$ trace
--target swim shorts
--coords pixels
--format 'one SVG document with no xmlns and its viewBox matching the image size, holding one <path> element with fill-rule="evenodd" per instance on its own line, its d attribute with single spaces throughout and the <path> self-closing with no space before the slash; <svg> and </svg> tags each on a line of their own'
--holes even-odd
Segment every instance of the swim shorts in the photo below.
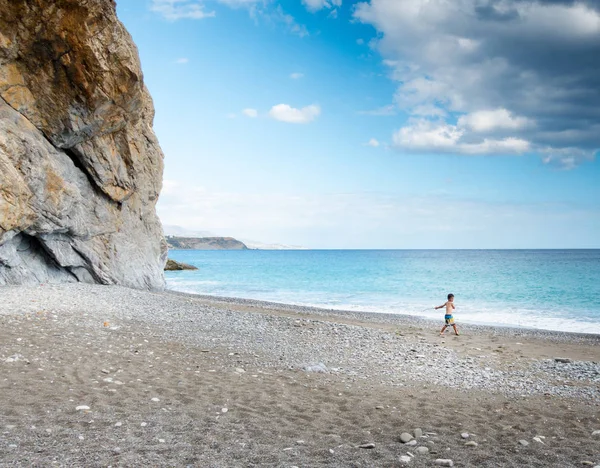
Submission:
<svg viewBox="0 0 600 468">
<path fill-rule="evenodd" d="M 445 315 L 445 323 L 448 327 L 448 325 L 453 325 L 455 324 L 454 319 L 452 315 Z"/>
</svg>

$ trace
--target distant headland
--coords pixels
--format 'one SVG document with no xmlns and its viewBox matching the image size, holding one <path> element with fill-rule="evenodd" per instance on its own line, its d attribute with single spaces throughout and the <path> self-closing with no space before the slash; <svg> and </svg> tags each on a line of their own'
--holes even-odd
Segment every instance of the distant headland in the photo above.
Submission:
<svg viewBox="0 0 600 468">
<path fill-rule="evenodd" d="M 168 236 L 166 237 L 168 248 L 171 250 L 248 250 L 248 247 L 242 242 L 231 237 L 190 237 Z"/>
</svg>

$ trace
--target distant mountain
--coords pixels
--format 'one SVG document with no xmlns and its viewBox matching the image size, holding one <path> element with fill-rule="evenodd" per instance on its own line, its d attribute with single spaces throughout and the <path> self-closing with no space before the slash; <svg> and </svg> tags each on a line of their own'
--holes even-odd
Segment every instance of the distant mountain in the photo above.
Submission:
<svg viewBox="0 0 600 468">
<path fill-rule="evenodd" d="M 163 231 L 170 249 L 186 249 L 209 250 L 243 250 L 247 249 L 256 250 L 306 250 L 306 247 L 282 244 L 272 244 L 243 239 L 239 240 L 229 237 L 218 236 L 214 233 L 209 231 L 193 230 L 174 225 L 163 225 Z M 200 245 L 197 247 L 187 247 L 190 245 Z M 180 239 L 171 243 L 171 239 Z M 207 241 L 207 239 L 212 239 L 212 241 Z"/>
<path fill-rule="evenodd" d="M 230 237 L 188 237 L 166 236 L 166 239 L 169 249 L 176 250 L 248 250 L 248 247 L 242 242 Z"/>
</svg>

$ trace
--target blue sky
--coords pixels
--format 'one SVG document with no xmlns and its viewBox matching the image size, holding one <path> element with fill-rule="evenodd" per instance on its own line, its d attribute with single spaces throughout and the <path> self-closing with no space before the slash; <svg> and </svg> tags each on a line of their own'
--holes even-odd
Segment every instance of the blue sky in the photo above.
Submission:
<svg viewBox="0 0 600 468">
<path fill-rule="evenodd" d="M 291 244 L 314 248 L 523 248 L 600 247 L 600 165 L 595 154 L 600 145 L 600 85 L 594 59 L 600 52 L 600 9 L 592 3 L 556 0 L 539 3 L 533 0 L 481 1 L 372 0 L 358 3 L 345 0 L 118 0 L 118 14 L 138 45 L 146 82 L 156 106 L 155 130 L 165 154 L 164 188 L 157 209 L 165 225 L 271 243 Z"/>
</svg>

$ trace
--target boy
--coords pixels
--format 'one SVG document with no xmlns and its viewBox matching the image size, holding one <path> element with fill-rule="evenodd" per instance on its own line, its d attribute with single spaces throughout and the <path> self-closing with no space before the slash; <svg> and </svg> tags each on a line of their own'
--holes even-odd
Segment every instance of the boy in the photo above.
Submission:
<svg viewBox="0 0 600 468">
<path fill-rule="evenodd" d="M 444 304 L 434 308 L 435 310 L 446 307 L 445 320 L 445 324 L 440 333 L 442 337 L 447 327 L 451 325 L 455 332 L 456 336 L 459 336 L 459 334 L 452 314 L 455 307 L 453 303 L 454 298 L 454 294 L 447 294 L 448 301 Z"/>
</svg>

